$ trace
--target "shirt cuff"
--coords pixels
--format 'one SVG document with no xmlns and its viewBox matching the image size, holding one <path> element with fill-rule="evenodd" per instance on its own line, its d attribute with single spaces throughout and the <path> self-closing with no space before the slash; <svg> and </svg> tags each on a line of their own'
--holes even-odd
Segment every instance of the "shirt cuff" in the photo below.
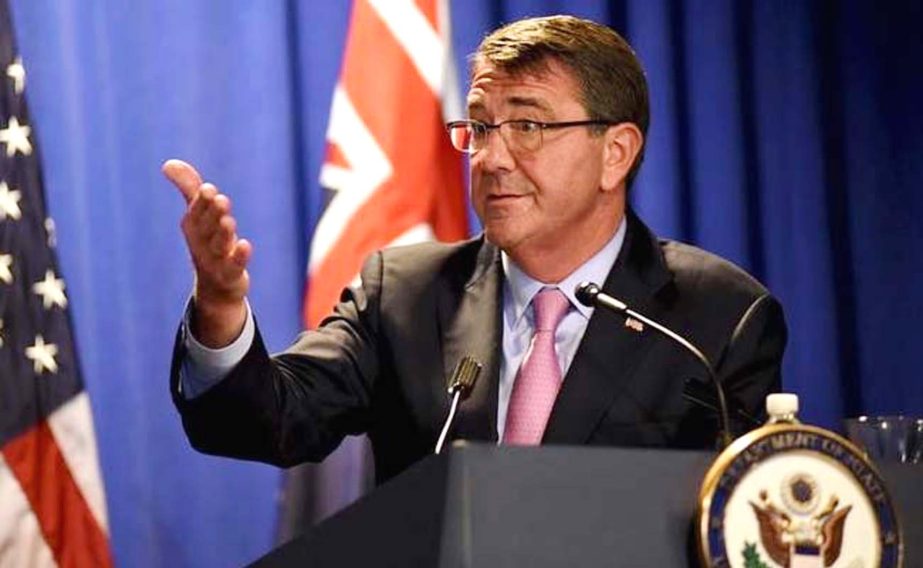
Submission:
<svg viewBox="0 0 923 568">
<path fill-rule="evenodd" d="M 244 326 L 239 336 L 228 346 L 217 349 L 207 347 L 194 338 L 191 332 L 192 298 L 187 303 L 183 322 L 186 354 L 180 369 L 180 380 L 179 384 L 182 395 L 188 400 L 199 396 L 223 380 L 244 357 L 252 345 L 255 333 L 255 323 L 249 304 L 245 298 L 246 318 Z"/>
</svg>

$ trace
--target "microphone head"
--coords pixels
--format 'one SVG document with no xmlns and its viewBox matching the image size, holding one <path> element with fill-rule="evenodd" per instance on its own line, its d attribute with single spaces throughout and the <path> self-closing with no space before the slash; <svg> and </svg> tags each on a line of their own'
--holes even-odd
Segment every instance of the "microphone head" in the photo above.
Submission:
<svg viewBox="0 0 923 568">
<path fill-rule="evenodd" d="M 482 364 L 473 357 L 466 355 L 458 362 L 453 374 L 448 391 L 452 395 L 459 391 L 462 400 L 467 399 L 473 389 L 475 383 L 482 369 Z"/>
<path fill-rule="evenodd" d="M 582 282 L 575 288 L 575 296 L 581 303 L 588 307 L 595 307 L 595 299 L 600 292 L 600 288 L 597 284 L 590 282 Z"/>
</svg>

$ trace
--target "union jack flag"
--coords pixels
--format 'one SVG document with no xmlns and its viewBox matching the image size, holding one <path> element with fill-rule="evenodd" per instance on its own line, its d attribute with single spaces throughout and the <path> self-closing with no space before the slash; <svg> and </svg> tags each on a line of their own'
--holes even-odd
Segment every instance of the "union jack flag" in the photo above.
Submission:
<svg viewBox="0 0 923 568">
<path fill-rule="evenodd" d="M 460 111 L 451 47 L 448 6 L 446 0 L 358 0 L 354 3 L 340 78 L 334 93 L 327 136 L 327 156 L 321 171 L 321 183 L 332 195 L 312 237 L 304 308 L 306 327 L 314 327 L 333 309 L 342 289 L 355 278 L 366 256 L 385 246 L 433 240 L 460 240 L 468 234 L 461 158 L 451 145 L 443 127 L 446 115 L 457 119 Z"/>
<path fill-rule="evenodd" d="M 339 80 L 334 93 L 327 134 L 327 155 L 320 173 L 321 183 L 329 192 L 329 200 L 312 236 L 304 303 L 304 323 L 307 328 L 316 327 L 335 305 L 343 288 L 355 280 L 366 256 L 383 247 L 435 239 L 449 241 L 466 238 L 468 231 L 462 156 L 453 149 L 444 128 L 444 121 L 462 116 L 452 50 L 448 0 L 356 0 L 353 4 L 344 57 Z M 316 522 L 357 498 L 369 483 L 367 448 L 360 439 L 350 438 L 319 468 L 297 468 L 288 477 L 283 515 L 282 536 L 303 530 L 305 515 Z"/>
</svg>

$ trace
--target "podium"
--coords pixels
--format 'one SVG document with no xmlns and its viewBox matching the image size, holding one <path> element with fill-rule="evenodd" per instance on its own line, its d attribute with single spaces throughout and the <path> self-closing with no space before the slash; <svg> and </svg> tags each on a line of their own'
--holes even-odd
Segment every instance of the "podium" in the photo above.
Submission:
<svg viewBox="0 0 923 568">
<path fill-rule="evenodd" d="M 306 534 L 280 547 L 252 564 L 259 567 L 316 566 L 424 566 L 428 567 L 511 566 L 534 568 L 565 566 L 696 566 L 698 562 L 692 522 L 699 485 L 715 454 L 695 451 L 556 446 L 532 448 L 459 443 L 442 455 L 428 457 L 348 508 L 325 521 Z M 915 546 L 905 552 L 905 567 L 923 559 L 916 549 L 923 540 L 923 494 L 916 489 L 923 480 L 923 466 L 894 466 L 882 468 L 904 527 L 904 542 Z"/>
</svg>

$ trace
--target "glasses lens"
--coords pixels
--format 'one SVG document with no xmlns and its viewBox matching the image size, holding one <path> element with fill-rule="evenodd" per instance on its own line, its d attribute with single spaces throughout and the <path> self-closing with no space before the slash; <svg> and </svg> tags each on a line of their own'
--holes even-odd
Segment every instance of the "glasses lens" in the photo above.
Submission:
<svg viewBox="0 0 923 568">
<path fill-rule="evenodd" d="M 521 121 L 512 121 L 502 124 L 506 140 L 512 148 L 524 151 L 533 152 L 539 150 L 542 144 L 542 128 L 538 123 L 530 121 L 525 120 Z"/>
<path fill-rule="evenodd" d="M 457 150 L 464 152 L 470 152 L 472 148 L 473 128 L 467 124 L 454 124 L 450 126 L 449 131 L 452 144 Z"/>
</svg>

